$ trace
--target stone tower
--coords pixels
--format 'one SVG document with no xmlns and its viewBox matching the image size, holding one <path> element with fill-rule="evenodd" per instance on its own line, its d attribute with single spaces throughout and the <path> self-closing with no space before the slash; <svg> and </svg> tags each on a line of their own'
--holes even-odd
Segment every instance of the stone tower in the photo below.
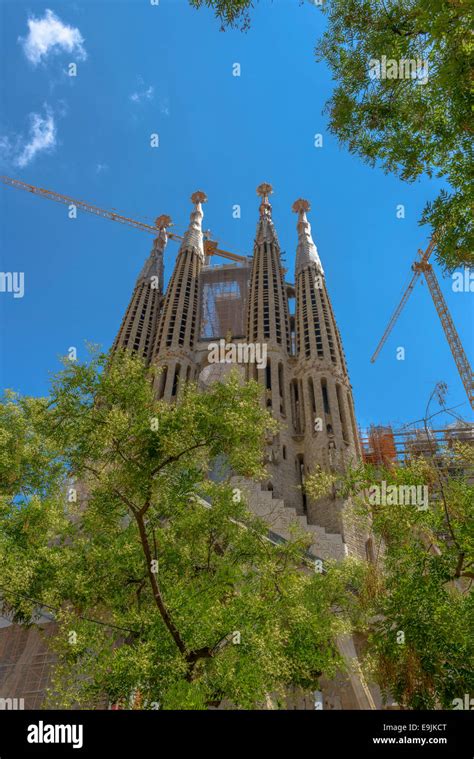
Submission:
<svg viewBox="0 0 474 759">
<path fill-rule="evenodd" d="M 350 383 L 341 338 L 327 290 L 325 274 L 311 232 L 311 227 L 306 214 L 310 207 L 308 200 L 300 199 L 293 204 L 293 211 L 298 214 L 297 228 L 298 238 L 295 269 L 296 307 L 296 362 L 292 383 L 293 428 L 300 433 L 299 445 L 302 479 L 317 467 L 330 471 L 342 470 L 351 462 L 355 462 L 360 456 L 360 446 Z M 334 500 L 323 499 L 315 503 L 304 503 L 309 521 L 341 535 L 350 548 L 360 555 L 361 545 L 356 538 L 354 525 L 344 519 L 345 504 Z"/>
<path fill-rule="evenodd" d="M 194 350 L 197 342 L 200 295 L 200 274 L 204 261 L 202 222 L 203 215 L 202 204 L 208 200 L 204 192 L 196 191 L 191 198 L 193 207 L 188 228 L 183 238 L 177 257 L 173 273 L 167 289 L 153 351 L 153 359 L 162 370 L 157 379 L 157 396 L 168 401 L 175 400 L 178 394 L 180 383 L 195 378 L 197 367 L 194 357 Z"/>
<path fill-rule="evenodd" d="M 285 497 L 291 506 L 300 502 L 301 496 L 298 489 L 299 481 L 295 466 L 295 450 L 290 427 L 291 421 L 290 371 L 291 339 L 288 298 L 280 256 L 280 246 L 272 219 L 272 210 L 269 200 L 273 188 L 266 182 L 257 187 L 257 194 L 262 198 L 259 211 L 249 289 L 247 320 L 247 343 L 252 344 L 260 343 L 266 349 L 266 366 L 260 369 L 254 364 L 247 365 L 247 378 L 258 380 L 263 386 L 266 407 L 283 426 L 280 432 L 267 448 L 267 467 L 270 477 L 267 487 L 279 498 Z"/>
<path fill-rule="evenodd" d="M 163 277 L 164 273 L 163 256 L 167 241 L 166 228 L 171 225 L 171 217 L 163 215 L 157 218 L 155 223 L 159 232 L 154 241 L 152 250 L 137 279 L 133 293 L 112 348 L 113 351 L 118 348 L 129 349 L 143 356 L 146 362 L 150 364 L 154 344 L 163 294 Z"/>
</svg>

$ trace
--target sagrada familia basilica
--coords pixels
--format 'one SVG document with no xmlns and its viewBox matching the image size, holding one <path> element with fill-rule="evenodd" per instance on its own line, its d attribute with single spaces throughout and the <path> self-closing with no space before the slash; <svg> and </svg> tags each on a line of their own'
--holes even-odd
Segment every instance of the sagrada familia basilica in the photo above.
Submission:
<svg viewBox="0 0 474 759">
<path fill-rule="evenodd" d="M 311 535 L 311 555 L 323 561 L 354 556 L 370 559 L 372 546 L 366 530 L 354 516 L 349 504 L 334 496 L 313 501 L 304 493 L 305 478 L 318 468 L 339 471 L 362 456 L 348 371 L 342 341 L 330 301 L 325 275 L 307 216 L 311 206 L 307 200 L 297 199 L 291 207 L 297 218 L 295 239 L 296 253 L 294 284 L 287 282 L 270 202 L 271 186 L 265 183 L 256 188 L 260 201 L 253 255 L 237 262 L 212 265 L 206 251 L 206 233 L 202 227 L 205 193 L 195 191 L 189 225 L 182 239 L 171 277 L 164 293 L 164 253 L 172 220 L 166 215 L 157 219 L 158 234 L 150 254 L 139 275 L 112 349 L 137 351 L 148 364 L 157 364 L 156 396 L 172 403 L 179 398 L 180 389 L 185 382 L 196 381 L 203 391 L 214 381 L 223 378 L 228 371 L 237 368 L 243 378 L 261 383 L 263 402 L 280 424 L 280 432 L 268 442 L 265 453 L 267 476 L 261 483 L 234 477 L 235 486 L 244 490 L 249 507 L 268 523 L 270 532 L 280 539 L 288 537 L 294 522 Z M 18 634 L 10 645 L 11 669 L 6 678 L 0 677 L 0 694 L 22 691 L 28 701 L 27 708 L 39 707 L 47 671 L 44 646 L 34 641 L 34 631 L 22 631 L 22 644 Z M 321 685 L 320 709 L 370 709 L 379 706 L 377 694 L 365 683 L 358 664 L 358 641 L 352 637 L 339 640 L 338 645 L 349 666 L 349 674 Z M 41 695 L 28 697 L 28 672 L 21 668 L 30 647 L 30 672 L 40 660 L 43 674 L 36 677 L 34 691 Z M 0 628 L 0 650 L 9 651 L 8 636 L 13 637 L 13 627 Z M 315 708 L 312 695 L 294 700 L 292 708 Z"/>
<path fill-rule="evenodd" d="M 361 455 L 351 389 L 341 338 L 328 293 L 324 272 L 307 217 L 309 202 L 300 198 L 292 205 L 297 217 L 295 284 L 287 284 L 269 198 L 272 186 L 262 183 L 257 191 L 261 198 L 253 255 L 246 264 L 208 265 L 205 254 L 202 205 L 207 199 L 203 192 L 194 193 L 190 224 L 182 240 L 168 287 L 163 297 L 163 256 L 171 219 L 165 215 L 159 218 L 160 231 L 151 253 L 140 274 L 113 347 L 137 351 L 150 363 L 156 363 L 161 370 L 156 389 L 158 396 L 173 403 L 183 382 L 191 380 L 204 384 L 225 373 L 226 367 L 211 370 L 217 340 L 226 345 L 228 357 L 231 347 L 244 349 L 233 353 L 244 357 L 240 369 L 247 379 L 254 379 L 262 384 L 267 407 L 281 424 L 282 430 L 267 451 L 269 480 L 264 486 L 300 513 L 307 513 L 313 522 L 329 529 L 343 526 L 334 516 L 315 510 L 306 501 L 302 487 L 306 474 L 316 466 L 327 468 L 344 466 Z M 296 302 L 293 315 L 289 306 L 293 298 Z"/>
</svg>

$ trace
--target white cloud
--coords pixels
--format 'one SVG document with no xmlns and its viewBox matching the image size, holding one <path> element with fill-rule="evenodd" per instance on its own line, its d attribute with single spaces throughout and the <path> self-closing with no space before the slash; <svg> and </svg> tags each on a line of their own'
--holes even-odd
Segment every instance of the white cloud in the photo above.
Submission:
<svg viewBox="0 0 474 759">
<path fill-rule="evenodd" d="M 12 147 L 11 142 L 8 136 L 4 135 L 0 135 L 0 150 L 3 154 L 7 155 L 11 153 Z"/>
<path fill-rule="evenodd" d="M 168 98 L 164 98 L 160 103 L 160 113 L 163 115 L 167 117 L 170 115 L 170 111 L 169 102 Z"/>
<path fill-rule="evenodd" d="M 29 164 L 39 152 L 52 150 L 56 145 L 56 126 L 52 112 L 46 107 L 44 117 L 37 113 L 30 113 L 30 129 L 27 139 L 20 139 L 18 143 L 18 153 L 14 159 L 14 163 L 18 166 L 22 168 Z"/>
<path fill-rule="evenodd" d="M 103 172 L 108 170 L 108 165 L 104 163 L 100 163 L 100 162 L 96 164 L 96 173 L 99 174 Z"/>
<path fill-rule="evenodd" d="M 154 87 L 150 85 L 148 88 L 144 89 L 138 90 L 130 95 L 129 98 L 132 102 L 139 103 L 147 100 L 151 101 L 154 97 Z"/>
<path fill-rule="evenodd" d="M 28 22 L 28 36 L 19 39 L 27 58 L 35 67 L 51 52 L 55 53 L 61 50 L 69 53 L 73 53 L 83 61 L 86 57 L 86 52 L 83 45 L 84 41 L 79 30 L 62 22 L 50 9 L 46 9 L 44 18 L 29 17 Z"/>
</svg>

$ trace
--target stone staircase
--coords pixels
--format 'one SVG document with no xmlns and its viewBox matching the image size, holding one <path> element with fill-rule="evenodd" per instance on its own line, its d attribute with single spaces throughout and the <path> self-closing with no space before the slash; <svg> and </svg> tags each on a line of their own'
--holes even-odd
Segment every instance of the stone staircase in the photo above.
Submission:
<svg viewBox="0 0 474 759">
<path fill-rule="evenodd" d="M 251 511 L 267 523 L 271 531 L 286 539 L 291 537 L 290 529 L 292 525 L 298 525 L 303 530 L 311 535 L 312 541 L 309 551 L 316 557 L 322 559 L 344 559 L 348 554 L 347 547 L 340 534 L 328 533 L 324 527 L 309 524 L 305 515 L 298 515 L 294 508 L 286 506 L 284 500 L 273 497 L 273 492 L 262 490 L 260 483 L 241 477 L 234 476 L 231 480 L 232 486 L 241 490 Z"/>
</svg>

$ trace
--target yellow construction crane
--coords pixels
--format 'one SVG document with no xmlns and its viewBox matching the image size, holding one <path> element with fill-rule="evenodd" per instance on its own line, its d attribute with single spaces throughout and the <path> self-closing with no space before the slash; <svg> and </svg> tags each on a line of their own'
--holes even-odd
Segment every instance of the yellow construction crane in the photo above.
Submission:
<svg viewBox="0 0 474 759">
<path fill-rule="evenodd" d="M 420 260 L 415 261 L 411 267 L 414 273 L 411 280 L 391 318 L 387 327 L 371 359 L 371 363 L 374 363 L 394 326 L 410 295 L 420 275 L 424 275 L 434 304 L 440 320 L 471 406 L 474 410 L 474 379 L 472 370 L 443 295 L 429 259 L 436 245 L 435 238 L 432 238 L 425 252 L 418 250 Z"/>
<path fill-rule="evenodd" d="M 158 227 L 147 223 L 123 216 L 112 210 L 105 210 L 87 202 L 75 199 L 60 193 L 31 185 L 19 180 L 6 176 L 0 176 L 0 180 L 3 184 L 32 193 L 41 197 L 55 201 L 65 205 L 72 205 L 94 215 L 124 224 L 152 234 L 156 236 L 159 231 Z M 240 263 L 245 263 L 248 261 L 247 257 L 243 256 L 224 250 L 217 248 L 217 241 L 209 240 L 204 240 L 204 252 L 207 258 L 215 255 Z M 183 240 L 182 236 L 175 233 L 168 233 L 168 237 L 173 240 Z"/>
</svg>

